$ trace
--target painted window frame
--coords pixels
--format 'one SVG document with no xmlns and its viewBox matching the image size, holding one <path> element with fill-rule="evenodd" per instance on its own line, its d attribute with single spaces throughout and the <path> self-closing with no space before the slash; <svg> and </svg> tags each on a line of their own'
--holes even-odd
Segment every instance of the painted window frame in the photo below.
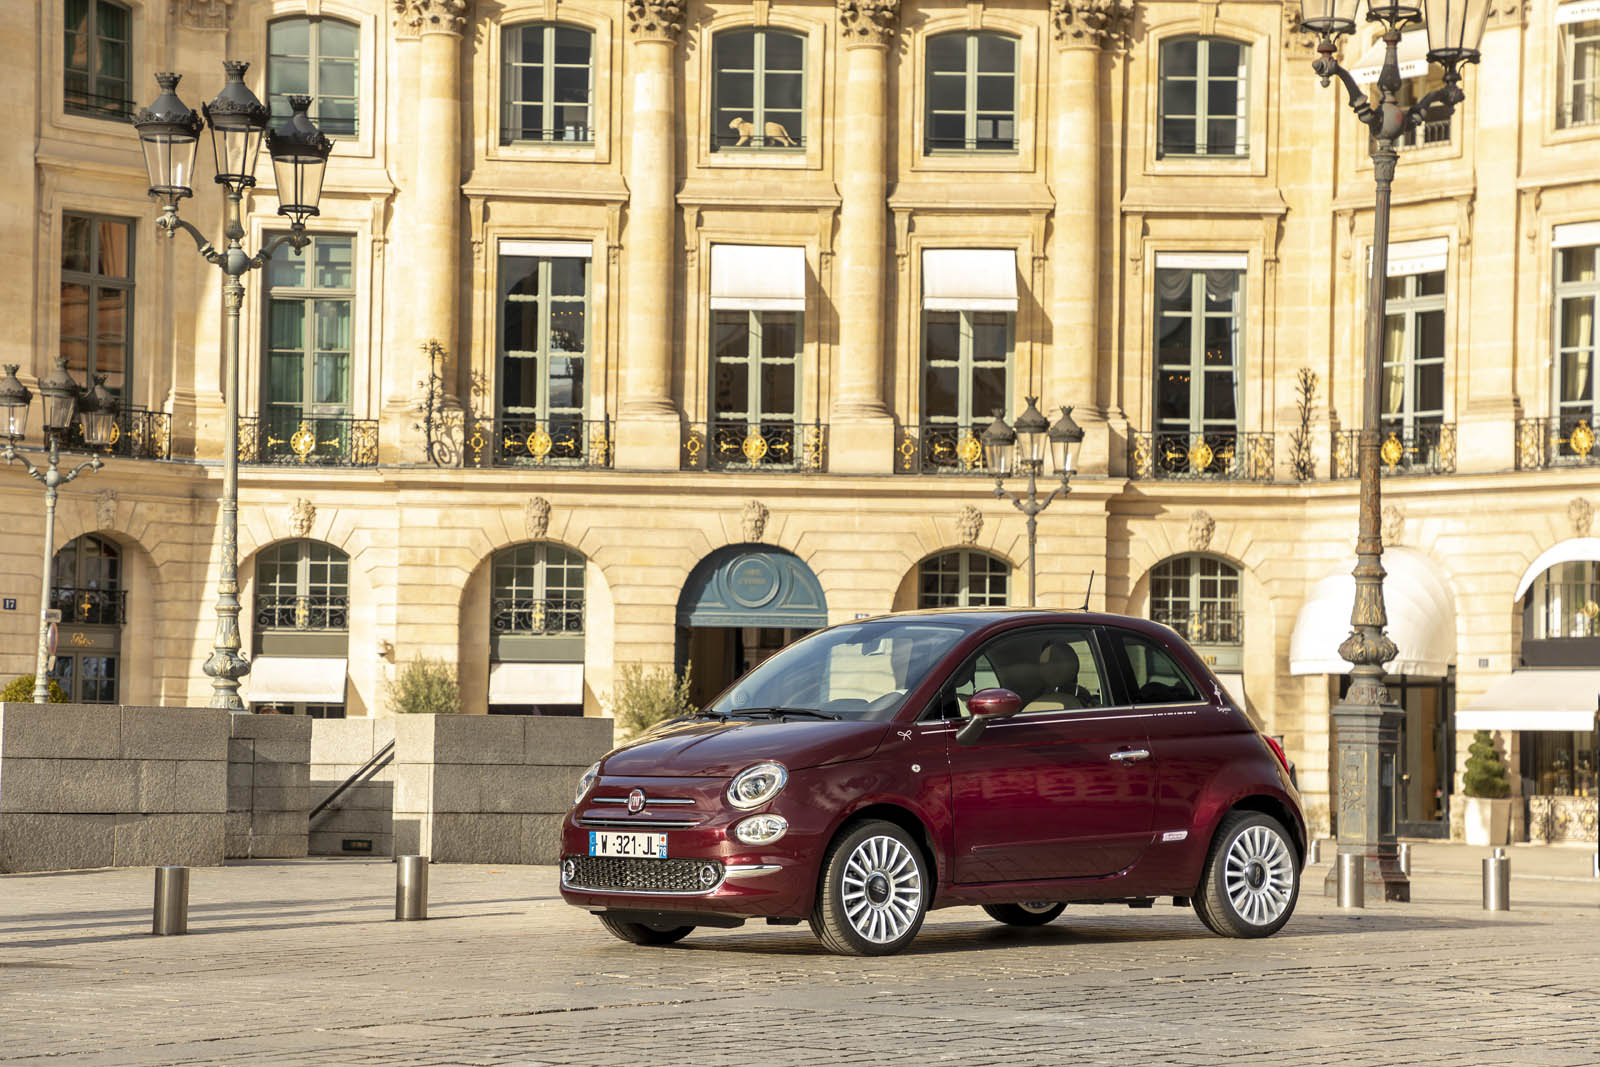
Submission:
<svg viewBox="0 0 1600 1067">
<path fill-rule="evenodd" d="M 81 376 L 81 385 L 92 387 L 94 373 L 113 374 L 100 368 L 99 349 L 106 344 L 100 324 L 101 293 L 110 291 L 123 293 L 123 328 L 120 343 L 122 354 L 121 382 L 107 382 L 107 388 L 126 409 L 133 394 L 136 285 L 136 225 L 133 219 L 105 213 L 68 210 L 63 212 L 60 254 L 61 273 L 58 289 L 58 351 L 65 356 L 67 343 L 83 344 L 84 360 L 78 362 L 69 357 L 68 368 Z M 101 228 L 106 225 L 122 226 L 125 233 L 127 266 L 123 275 L 100 274 L 101 250 Z M 85 320 L 86 331 L 83 335 L 67 333 L 65 318 L 68 286 L 83 287 L 86 299 Z M 81 220 L 87 231 L 86 255 L 89 270 L 69 269 L 68 233 L 75 220 Z"/>
<path fill-rule="evenodd" d="M 1250 157 L 1252 73 L 1253 47 L 1249 42 L 1221 35 L 1185 34 L 1161 40 L 1158 54 L 1156 159 L 1246 159 Z M 1226 117 L 1236 122 L 1231 151 L 1212 150 L 1209 140 L 1210 106 L 1210 87 L 1212 82 L 1231 82 L 1236 84 L 1234 113 Z M 1171 121 L 1190 119 L 1192 151 L 1176 151 L 1168 144 L 1169 102 L 1170 84 L 1174 81 L 1193 81 L 1195 88 L 1193 113 L 1173 117 Z M 1239 49 L 1238 73 L 1232 77 L 1215 76 L 1210 73 L 1210 52 L 1213 42 Z M 1195 72 L 1192 77 L 1168 73 L 1172 49 L 1191 44 L 1196 47 Z"/>
<path fill-rule="evenodd" d="M 1153 426 L 1158 434 L 1181 434 L 1187 436 L 1215 433 L 1236 437 L 1243 429 L 1245 352 L 1244 307 L 1247 294 L 1248 270 L 1237 268 L 1160 267 L 1155 267 L 1156 283 L 1153 366 L 1155 371 L 1152 402 Z M 1165 370 L 1185 370 L 1189 376 L 1188 416 L 1180 426 L 1178 417 L 1163 415 L 1161 380 Z M 1205 412 L 1205 375 L 1225 372 L 1232 376 L 1233 419 L 1207 418 Z M 1181 364 L 1162 363 L 1162 319 L 1181 316 L 1190 320 L 1187 363 Z M 1206 361 L 1206 322 L 1215 319 L 1230 320 L 1231 358 L 1226 365 L 1209 366 Z M 1172 313 L 1163 305 L 1159 278 L 1165 271 L 1189 274 L 1189 302 L 1185 311 Z M 1225 271 L 1235 276 L 1230 308 L 1227 312 L 1210 310 L 1207 305 L 1206 275 L 1214 271 Z"/>
<path fill-rule="evenodd" d="M 740 422 L 760 426 L 788 424 L 791 429 L 798 423 L 803 406 L 801 392 L 801 363 L 804 350 L 804 312 L 746 309 L 713 309 L 711 313 L 710 346 L 710 363 L 708 408 L 712 422 Z M 719 366 L 725 362 L 741 362 L 746 368 L 746 392 L 743 409 L 722 408 L 719 404 L 717 377 Z M 792 404 L 787 411 L 768 410 L 769 398 L 764 395 L 761 368 L 766 363 L 787 364 L 792 376 L 791 392 Z M 794 346 L 792 352 L 783 356 L 769 356 L 764 346 L 770 317 L 784 316 L 792 318 Z M 719 324 L 724 321 L 734 321 L 739 315 L 746 318 L 744 355 L 725 361 L 719 349 Z"/>
<path fill-rule="evenodd" d="M 275 87 L 284 61 L 306 62 L 306 90 L 292 95 L 310 95 L 313 103 L 308 113 L 322 131 L 332 139 L 358 139 L 360 135 L 361 85 L 361 25 L 348 19 L 325 15 L 289 15 L 270 20 L 267 24 L 267 103 L 272 112 L 274 123 L 287 117 L 290 112 L 285 97 L 290 94 Z M 302 21 L 307 27 L 307 53 L 303 55 L 273 52 L 274 29 Z M 321 67 L 324 62 L 349 63 L 353 69 L 351 94 L 328 94 L 321 91 Z M 354 41 L 354 54 L 350 56 L 324 56 L 322 49 L 322 29 L 328 23 L 338 24 L 350 33 Z M 349 119 L 323 116 L 323 99 L 349 101 L 351 113 Z"/>
<path fill-rule="evenodd" d="M 1576 245 L 1555 249 L 1553 284 L 1553 309 L 1552 412 L 1564 426 L 1568 418 L 1585 418 L 1592 430 L 1600 425 L 1600 385 L 1594 378 L 1600 370 L 1600 245 Z M 1589 400 L 1566 398 L 1564 369 L 1567 357 L 1580 355 L 1587 350 Z M 1588 345 L 1566 343 L 1566 315 L 1569 304 L 1579 304 L 1588 303 L 1589 325 Z M 1590 279 L 1564 282 L 1568 254 L 1585 251 L 1591 256 Z"/>
<path fill-rule="evenodd" d="M 305 285 L 273 284 L 273 263 L 268 263 L 263 280 L 262 310 L 263 354 L 261 365 L 261 417 L 265 425 L 294 425 L 319 418 L 348 418 L 353 414 L 357 299 L 356 237 L 350 233 L 315 234 L 296 260 L 303 265 Z M 319 355 L 339 355 L 340 349 L 320 349 L 316 333 L 319 304 L 344 304 L 348 348 L 344 348 L 343 402 L 317 402 L 306 397 L 315 395 L 317 362 Z M 274 304 L 301 304 L 301 334 L 300 401 L 291 402 L 274 398 L 272 374 L 274 355 L 283 350 L 273 344 Z M 342 243 L 349 250 L 346 264 L 349 286 L 322 286 L 315 283 L 320 249 Z M 273 261 L 296 254 L 285 246 L 278 249 Z M 278 414 L 296 410 L 298 417 L 275 423 Z"/>
<path fill-rule="evenodd" d="M 1590 19 L 1558 25 L 1558 46 L 1560 51 L 1557 77 L 1558 97 L 1555 112 L 1555 129 L 1560 130 L 1587 128 L 1600 124 L 1600 19 Z M 1573 78 L 1580 42 L 1588 53 L 1588 77 L 1580 80 Z M 1578 94 L 1586 87 L 1580 108 Z M 1581 119 L 1577 117 L 1581 109 L 1584 115 Z"/>
<path fill-rule="evenodd" d="M 70 28 L 70 7 L 74 0 L 68 0 L 63 10 L 63 58 L 62 97 L 64 113 L 105 120 L 122 121 L 131 117 L 134 111 L 132 95 L 134 49 L 133 44 L 134 8 L 113 0 L 83 0 L 85 15 L 84 30 Z M 98 74 L 103 46 L 108 45 L 120 46 L 123 52 L 123 74 L 120 78 Z M 110 38 L 101 32 L 101 11 L 105 7 L 121 12 L 127 31 L 125 39 Z M 81 68 L 70 65 L 73 40 L 80 35 L 89 43 L 87 65 Z M 69 89 L 68 82 L 75 74 L 85 80 L 85 90 L 76 94 Z M 102 91 L 106 85 L 117 91 L 109 93 Z"/>
<path fill-rule="evenodd" d="M 499 417 L 536 420 L 542 424 L 553 419 L 565 423 L 579 424 L 584 420 L 594 361 L 593 343 L 594 323 L 591 313 L 595 271 L 591 258 L 578 256 L 516 256 L 501 252 L 497 260 L 497 291 L 495 348 L 496 378 L 495 412 Z M 533 300 L 538 306 L 535 325 L 538 348 L 511 350 L 506 343 L 510 307 L 513 302 L 508 262 L 530 260 L 537 263 L 538 291 Z M 550 403 L 552 357 L 557 355 L 561 358 L 579 361 L 582 384 L 571 405 L 553 410 Z M 539 369 L 535 378 L 536 403 L 511 408 L 505 402 L 510 366 L 509 359 L 530 358 L 536 361 Z M 562 350 L 558 353 L 551 345 L 552 323 L 556 305 L 578 305 L 578 312 L 584 323 L 582 349 L 576 351 Z M 558 297 L 552 291 L 553 265 L 556 260 L 581 260 L 584 276 L 584 290 L 581 297 L 564 294 Z M 512 355 L 512 351 L 526 353 L 526 357 Z"/>
<path fill-rule="evenodd" d="M 921 420 L 924 424 L 955 428 L 970 428 L 977 434 L 993 419 L 993 412 L 975 410 L 973 395 L 976 374 L 984 370 L 992 370 L 997 363 L 1003 363 L 1003 377 L 999 392 L 1003 411 L 1012 399 L 1015 373 L 1016 311 L 960 310 L 932 310 L 924 308 L 921 314 L 921 336 L 918 390 Z M 953 364 L 957 375 L 957 413 L 953 416 L 931 414 L 928 397 L 928 375 L 932 367 Z M 976 354 L 975 316 L 995 316 L 1004 318 L 1004 353 L 1001 360 L 987 359 L 979 360 Z M 958 331 L 956 360 L 932 360 L 929 354 L 930 320 L 937 316 L 956 316 Z"/>
<path fill-rule="evenodd" d="M 1442 269 L 1390 276 L 1385 282 L 1390 290 L 1385 301 L 1385 341 L 1380 370 L 1381 407 L 1380 423 L 1383 433 L 1399 432 L 1409 441 L 1418 426 L 1437 427 L 1445 421 L 1448 343 L 1446 272 Z M 1423 409 L 1418 406 L 1419 376 L 1424 370 L 1438 371 L 1439 406 Z M 1420 324 L 1424 315 L 1437 315 L 1439 348 L 1437 355 L 1419 356 L 1419 350 L 1426 336 Z M 1391 410 L 1389 387 L 1391 368 L 1399 368 L 1401 391 L 1399 410 Z M 1437 291 L 1421 292 L 1422 279 L 1437 278 Z M 1398 281 L 1403 291 L 1398 297 L 1391 291 Z M 1393 321 L 1399 319 L 1399 333 L 1394 332 Z M 1401 354 L 1394 353 L 1397 344 Z"/>
<path fill-rule="evenodd" d="M 996 30 L 955 30 L 932 35 L 927 40 L 923 58 L 923 156 L 1016 154 L 1019 150 L 1020 121 L 1019 110 L 1019 85 L 1022 41 L 1017 35 Z M 956 146 L 935 143 L 933 132 L 935 115 L 956 114 L 952 109 L 934 109 L 934 79 L 960 76 L 963 84 L 963 144 Z M 1008 78 L 1011 90 L 1009 109 L 978 108 L 978 100 L 981 78 L 998 78 L 1003 75 Z M 964 65 L 961 71 L 935 70 L 933 48 L 937 41 L 963 37 L 965 44 Z M 984 71 L 979 67 L 981 42 L 985 39 L 1003 41 L 1010 46 L 1011 64 L 1009 72 Z M 1009 115 L 1010 138 L 979 138 L 978 128 L 981 121 L 1004 122 Z"/>
<path fill-rule="evenodd" d="M 498 636 L 524 636 L 583 637 L 586 630 L 587 558 L 576 549 L 551 541 L 525 541 L 499 549 L 491 556 L 489 610 L 491 631 Z M 501 601 L 510 601 L 511 607 L 497 612 L 495 605 Z M 556 570 L 562 579 L 552 585 L 551 570 Z M 528 603 L 539 607 L 519 608 L 518 603 Z M 548 605 L 559 605 L 552 610 Z"/>
<path fill-rule="evenodd" d="M 737 152 L 756 152 L 803 153 L 805 149 L 808 94 L 810 90 L 808 63 L 809 40 L 806 34 L 786 27 L 729 27 L 715 32 L 712 39 L 711 90 L 709 150 L 714 153 Z M 777 109 L 777 114 L 794 116 L 791 124 L 783 124 L 792 144 L 766 143 L 766 127 L 769 120 L 766 99 L 769 74 L 784 76 L 800 75 L 799 107 Z M 752 99 L 748 120 L 756 131 L 747 145 L 736 145 L 737 136 L 722 120 L 725 112 L 737 118 L 736 109 L 722 105 L 723 78 L 726 73 L 748 74 L 751 80 Z M 791 38 L 799 49 L 800 67 L 798 71 L 786 69 L 772 70 L 767 64 L 768 41 L 773 37 Z M 752 37 L 752 70 L 729 71 L 724 65 L 723 48 L 742 35 Z"/>
<path fill-rule="evenodd" d="M 592 147 L 595 143 L 596 115 L 595 71 L 597 34 L 592 27 L 557 20 L 518 22 L 501 28 L 499 128 L 498 141 L 499 146 L 555 144 Z M 584 104 L 555 101 L 556 72 L 561 69 L 575 69 L 578 65 L 556 61 L 556 38 L 561 31 L 578 34 L 584 37 L 588 52 L 582 67 L 587 77 Z M 541 101 L 524 101 L 517 99 L 518 71 L 529 67 L 541 68 Z M 543 35 L 541 58 L 536 64 L 512 57 L 521 55 L 523 38 L 534 31 Z M 521 136 L 527 127 L 512 120 L 518 109 L 538 109 L 541 115 L 536 137 Z M 585 117 L 584 125 L 577 127 L 568 124 L 558 128 L 554 124 L 556 110 L 582 107 Z M 578 131 L 574 137 L 556 136 L 570 129 Z"/>
<path fill-rule="evenodd" d="M 1009 602 L 1012 567 L 1008 562 L 995 555 L 975 549 L 954 549 L 931 555 L 918 563 L 916 578 L 916 603 L 919 608 L 1006 606 Z M 928 578 L 944 578 L 953 574 L 957 580 L 954 599 L 941 592 L 928 590 L 927 585 Z M 972 583 L 975 578 L 982 578 L 988 587 L 975 598 Z M 981 574 L 973 566 L 975 561 L 983 561 Z M 1000 587 L 997 593 L 992 586 L 997 579 Z"/>
<path fill-rule="evenodd" d="M 1151 618 L 1174 628 L 1192 645 L 1239 645 L 1243 644 L 1242 607 L 1242 570 L 1230 561 L 1208 553 L 1185 553 L 1164 559 L 1151 570 L 1150 599 Z"/>
<path fill-rule="evenodd" d="M 336 546 L 315 539 L 301 538 L 268 546 L 257 555 L 254 565 L 254 632 L 258 634 L 315 632 L 349 634 L 349 556 Z M 261 600 L 269 596 L 294 606 L 272 608 L 270 617 Z M 320 614 L 314 614 L 310 605 L 320 598 L 326 605 Z M 268 580 L 269 567 L 279 568 L 281 575 Z M 286 569 L 292 569 L 292 580 L 285 582 L 281 576 Z M 326 625 L 313 625 L 320 618 Z"/>
</svg>

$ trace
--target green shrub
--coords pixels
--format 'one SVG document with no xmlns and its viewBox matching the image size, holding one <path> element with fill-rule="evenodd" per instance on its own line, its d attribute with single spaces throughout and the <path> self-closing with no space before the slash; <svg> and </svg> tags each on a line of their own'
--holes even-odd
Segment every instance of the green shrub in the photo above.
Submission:
<svg viewBox="0 0 1600 1067">
<path fill-rule="evenodd" d="M 1507 769 L 1494 744 L 1490 732 L 1478 729 L 1470 746 L 1463 777 L 1463 791 L 1468 797 L 1491 798 L 1504 798 L 1510 796 L 1510 786 Z"/>
<path fill-rule="evenodd" d="M 15 678 L 0 691 L 0 702 L 32 703 L 35 681 L 35 674 L 29 674 Z M 68 696 L 53 679 L 48 684 L 48 695 L 47 699 L 49 703 L 68 703 Z"/>
<path fill-rule="evenodd" d="M 461 701 L 455 666 L 440 660 L 418 657 L 401 667 L 395 678 L 385 683 L 389 710 L 395 714 L 455 714 L 461 711 Z"/>
<path fill-rule="evenodd" d="M 647 670 L 640 663 L 626 663 L 617 668 L 608 707 L 624 737 L 636 736 L 665 720 L 693 714 L 697 709 L 690 696 L 690 672 L 687 667 L 680 679 L 671 669 L 659 668 Z"/>
</svg>

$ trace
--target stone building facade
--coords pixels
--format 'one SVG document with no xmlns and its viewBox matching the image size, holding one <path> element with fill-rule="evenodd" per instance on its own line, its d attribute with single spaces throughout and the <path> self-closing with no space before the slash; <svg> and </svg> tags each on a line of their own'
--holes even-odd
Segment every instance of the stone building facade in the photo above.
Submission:
<svg viewBox="0 0 1600 1067">
<path fill-rule="evenodd" d="M 49 0 L 0 12 L 6 37 L 35 46 L 0 74 L 8 99 L 0 257 L 11 279 L 0 351 L 29 385 L 63 354 L 78 377 L 103 372 L 125 406 L 108 466 L 62 491 L 52 603 L 64 612 L 59 672 L 76 699 L 190 705 L 208 700 L 223 435 L 219 277 L 185 242 L 158 235 L 128 110 L 153 98 L 155 71 L 179 71 L 191 107 L 216 92 L 223 58 L 249 60 L 248 84 L 281 115 L 283 94 L 306 91 L 335 144 L 313 246 L 247 277 L 241 380 L 240 568 L 251 703 L 328 716 L 384 714 L 386 680 L 417 655 L 456 664 L 467 711 L 602 713 L 617 665 L 694 666 L 703 693 L 806 628 L 919 604 L 1027 602 L 1025 521 L 974 468 L 974 440 L 997 407 L 1069 405 L 1087 432 L 1082 472 L 1038 525 L 1036 602 L 1155 615 L 1196 640 L 1266 731 L 1281 736 L 1323 826 L 1356 515 L 1353 449 L 1373 193 L 1366 138 L 1336 90 L 1318 87 L 1294 0 L 173 0 Z M 1460 110 L 1419 129 L 1401 153 L 1392 229 L 1384 491 L 1397 695 L 1408 707 L 1401 826 L 1442 833 L 1460 751 L 1458 707 L 1497 731 L 1523 789 L 1548 796 L 1595 794 L 1575 707 L 1519 709 L 1493 694 L 1537 682 L 1595 704 L 1597 451 L 1593 451 L 1600 13 L 1592 1 L 1497 3 Z M 0 676 L 30 672 L 38 601 L 40 494 L 16 469 L 0 477 Z M 245 210 L 248 248 L 282 230 L 266 158 Z M 186 218 L 215 234 L 222 206 L 204 150 Z M 1357 79 L 1375 80 L 1370 27 L 1343 45 Z M 1402 73 L 1419 96 L 1431 77 L 1408 35 Z M 1593 834 L 1592 800 L 1572 809 L 1557 836 Z"/>
</svg>

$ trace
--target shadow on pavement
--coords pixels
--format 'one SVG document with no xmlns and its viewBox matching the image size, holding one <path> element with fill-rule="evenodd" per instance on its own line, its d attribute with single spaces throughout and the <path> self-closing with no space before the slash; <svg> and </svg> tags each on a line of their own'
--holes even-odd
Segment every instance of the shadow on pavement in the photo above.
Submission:
<svg viewBox="0 0 1600 1067">
<path fill-rule="evenodd" d="M 304 929 L 383 925 L 395 922 L 389 919 L 364 919 L 337 922 L 265 923 L 221 926 L 210 928 L 190 928 L 185 937 L 200 937 L 255 932 L 272 932 Z M 0 951 L 8 949 L 34 949 L 149 939 L 152 935 L 146 930 L 135 932 L 66 938 L 42 938 L 27 940 L 12 940 L 0 945 Z M 520 911 L 500 911 L 453 915 L 430 915 L 427 922 L 432 923 L 521 915 Z M 7 965 L 5 961 L 0 961 L 0 966 Z"/>
</svg>

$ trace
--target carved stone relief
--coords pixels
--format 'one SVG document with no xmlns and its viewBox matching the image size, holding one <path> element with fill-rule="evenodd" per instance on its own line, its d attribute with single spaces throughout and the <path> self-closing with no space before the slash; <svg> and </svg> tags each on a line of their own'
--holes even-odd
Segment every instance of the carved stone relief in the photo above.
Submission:
<svg viewBox="0 0 1600 1067">
<path fill-rule="evenodd" d="M 297 499 L 292 507 L 290 515 L 290 526 L 296 536 L 302 538 L 309 537 L 316 517 L 316 508 L 308 499 L 303 497 Z"/>
<path fill-rule="evenodd" d="M 110 529 L 115 525 L 118 501 L 118 494 L 116 490 L 106 489 L 98 492 L 95 497 L 95 515 L 97 528 L 103 530 Z"/>
<path fill-rule="evenodd" d="M 1051 13 L 1055 40 L 1065 46 L 1077 45 L 1093 47 L 1120 47 L 1126 44 L 1131 26 L 1132 14 L 1131 5 L 1121 0 L 1051 0 Z"/>
<path fill-rule="evenodd" d="M 461 33 L 471 17 L 471 0 L 394 0 L 397 26 L 414 33 L 429 32 L 440 32 Z"/>
<path fill-rule="evenodd" d="M 1575 497 L 1569 504 L 1567 512 L 1573 531 L 1573 536 L 1581 538 L 1590 536 L 1593 527 L 1594 515 L 1593 505 L 1586 499 L 1581 497 Z"/>
<path fill-rule="evenodd" d="M 763 538 L 769 516 L 769 510 L 757 500 L 751 499 L 744 506 L 741 518 L 743 541 L 748 542 L 760 542 Z"/>
<path fill-rule="evenodd" d="M 983 515 L 977 507 L 969 504 L 963 507 L 957 518 L 957 529 L 961 542 L 965 544 L 972 544 L 976 543 L 983 527 Z"/>
<path fill-rule="evenodd" d="M 847 45 L 868 45 L 885 46 L 893 40 L 897 29 L 899 9 L 899 0 L 838 0 L 838 8 L 842 34 Z"/>
<path fill-rule="evenodd" d="M 172 0 L 169 10 L 185 28 L 220 30 L 227 29 L 234 0 Z"/>
<path fill-rule="evenodd" d="M 685 0 L 627 0 L 626 13 L 629 34 L 636 40 L 676 41 L 682 29 L 685 12 Z"/>
<path fill-rule="evenodd" d="M 533 496 L 525 503 L 524 516 L 527 537 L 533 540 L 541 540 L 547 538 L 551 511 L 551 506 L 548 500 L 541 496 Z"/>
<path fill-rule="evenodd" d="M 1190 516 L 1187 535 L 1189 545 L 1192 551 L 1200 552 L 1208 549 L 1215 532 L 1215 520 L 1205 509 L 1196 509 Z"/>
<path fill-rule="evenodd" d="M 1381 527 L 1382 542 L 1386 547 L 1401 546 L 1405 531 L 1406 517 L 1403 508 L 1394 504 L 1388 504 L 1383 507 Z"/>
</svg>

